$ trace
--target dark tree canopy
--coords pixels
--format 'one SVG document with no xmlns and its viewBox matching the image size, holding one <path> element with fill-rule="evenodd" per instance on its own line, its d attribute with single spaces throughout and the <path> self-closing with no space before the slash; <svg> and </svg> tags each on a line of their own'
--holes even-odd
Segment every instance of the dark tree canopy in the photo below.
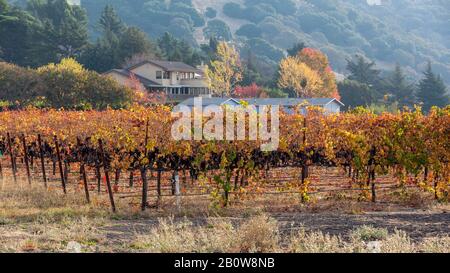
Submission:
<svg viewBox="0 0 450 273">
<path fill-rule="evenodd" d="M 435 74 L 432 69 L 431 63 L 428 63 L 427 69 L 423 72 L 424 78 L 419 82 L 418 87 L 418 91 L 416 95 L 418 99 L 423 104 L 423 108 L 426 112 L 433 106 L 446 107 L 450 102 L 447 92 L 446 86 L 440 76 Z"/>
</svg>

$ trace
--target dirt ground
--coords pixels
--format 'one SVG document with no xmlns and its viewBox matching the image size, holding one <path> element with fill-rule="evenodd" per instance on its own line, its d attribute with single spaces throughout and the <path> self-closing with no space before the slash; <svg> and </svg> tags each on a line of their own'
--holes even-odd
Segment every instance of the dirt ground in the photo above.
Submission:
<svg viewBox="0 0 450 273">
<path fill-rule="evenodd" d="M 301 203 L 298 195 L 273 195 L 232 197 L 229 207 L 224 208 L 211 205 L 211 198 L 188 197 L 181 199 L 181 206 L 177 208 L 175 197 L 164 197 L 160 209 L 150 208 L 145 212 L 140 212 L 139 197 L 135 200 L 117 198 L 118 213 L 111 213 L 107 195 L 91 193 L 91 205 L 85 202 L 82 190 L 73 190 L 64 196 L 58 189 L 46 190 L 40 185 L 30 186 L 24 181 L 18 184 L 11 182 L 3 184 L 0 190 L 0 252 L 368 252 L 366 240 L 382 241 L 383 245 L 378 252 L 450 252 L 450 204 L 437 202 L 430 193 L 415 189 L 409 189 L 398 194 L 392 190 L 380 195 L 377 203 L 359 200 L 360 195 L 346 192 L 312 196 L 308 203 Z M 156 201 L 151 198 L 150 205 Z"/>
</svg>

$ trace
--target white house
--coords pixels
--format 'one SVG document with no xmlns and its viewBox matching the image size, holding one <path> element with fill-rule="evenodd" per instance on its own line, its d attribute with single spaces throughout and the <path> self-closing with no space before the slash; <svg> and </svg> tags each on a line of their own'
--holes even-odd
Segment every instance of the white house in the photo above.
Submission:
<svg viewBox="0 0 450 273">
<path fill-rule="evenodd" d="M 133 85 L 131 79 L 134 78 L 140 82 L 141 86 L 151 92 L 164 92 L 171 101 L 181 101 L 193 97 L 210 97 L 210 91 L 204 77 L 204 72 L 201 68 L 196 68 L 181 62 L 146 60 L 125 69 L 114 69 L 104 73 L 104 74 L 112 77 L 120 83 L 124 85 Z"/>
</svg>

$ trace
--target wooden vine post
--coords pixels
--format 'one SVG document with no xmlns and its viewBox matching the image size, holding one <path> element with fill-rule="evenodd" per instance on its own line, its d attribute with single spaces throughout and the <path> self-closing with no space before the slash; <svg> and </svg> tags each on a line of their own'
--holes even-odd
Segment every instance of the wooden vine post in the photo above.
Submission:
<svg viewBox="0 0 450 273">
<path fill-rule="evenodd" d="M 303 140 L 302 138 L 303 147 L 305 151 L 305 156 L 306 154 L 306 139 L 307 121 L 306 116 L 304 117 L 303 132 Z M 301 181 L 303 186 L 305 180 L 307 177 L 307 162 L 302 162 L 301 177 Z M 306 161 L 308 160 L 306 155 Z"/>
<path fill-rule="evenodd" d="M 97 181 L 97 190 L 100 195 L 101 192 L 101 180 L 100 165 L 99 161 L 101 160 L 101 155 L 100 157 L 97 153 L 97 157 L 95 161 L 95 169 Z"/>
<path fill-rule="evenodd" d="M 100 152 L 100 156 L 102 160 L 104 169 L 107 187 L 107 189 L 111 205 L 112 211 L 115 212 L 116 212 L 116 210 L 113 193 L 110 182 L 108 169 L 107 166 L 107 161 L 104 153 L 103 144 L 101 139 L 99 139 L 98 142 Z M 99 174 L 100 176 L 100 172 L 99 170 Z"/>
<path fill-rule="evenodd" d="M 67 192 L 66 188 L 66 184 L 64 172 L 62 164 L 62 161 L 59 147 L 59 143 L 56 135 L 54 136 L 54 140 L 57 156 L 58 164 L 61 180 L 63 191 L 65 195 Z"/>
<path fill-rule="evenodd" d="M 17 182 L 16 169 L 15 164 L 14 153 L 12 145 L 11 138 L 9 132 L 7 134 L 7 139 L 10 156 L 11 164 L 12 173 L 13 173 L 14 182 Z"/>
<path fill-rule="evenodd" d="M 134 183 L 134 173 L 133 169 L 131 169 L 129 177 L 129 187 L 132 188 Z"/>
<path fill-rule="evenodd" d="M 376 201 L 376 195 L 375 176 L 375 162 L 376 148 L 374 147 L 373 146 L 370 152 L 370 156 L 368 164 L 368 175 L 367 186 L 370 186 L 371 188 L 371 200 L 374 204 Z"/>
<path fill-rule="evenodd" d="M 42 143 L 41 135 L 39 133 L 38 135 L 38 139 L 39 151 L 40 155 L 41 167 L 44 184 L 44 185 L 47 189 L 47 183 L 46 172 L 45 167 L 44 154 Z"/>
<path fill-rule="evenodd" d="M 160 204 L 162 200 L 161 183 L 162 168 L 158 162 L 157 179 L 157 206 L 159 207 Z"/>
<path fill-rule="evenodd" d="M 28 148 L 26 144 L 26 139 L 24 134 L 22 134 L 22 141 L 24 153 L 24 158 L 26 169 L 28 182 L 31 186 L 31 176 L 29 163 L 28 154 Z"/>
<path fill-rule="evenodd" d="M 78 159 L 80 163 L 80 171 L 82 176 L 85 194 L 86 199 L 89 204 L 90 202 L 89 190 L 88 186 L 86 172 L 85 165 L 84 161 L 83 156 L 81 153 L 81 147 L 82 147 L 80 139 L 77 136 L 78 155 Z"/>
<path fill-rule="evenodd" d="M 4 155 L 0 154 L 0 179 L 3 183 L 3 173 L 2 164 L 1 160 L 3 156 Z"/>
<path fill-rule="evenodd" d="M 141 211 L 145 211 L 147 207 L 148 191 L 147 167 L 146 164 L 141 164 L 141 169 L 140 167 L 141 172 L 142 184 L 143 182 L 142 189 L 142 196 Z M 148 133 L 149 127 L 149 121 L 147 118 L 146 125 L 145 133 L 144 146 L 144 158 L 148 157 L 147 156 Z"/>
</svg>

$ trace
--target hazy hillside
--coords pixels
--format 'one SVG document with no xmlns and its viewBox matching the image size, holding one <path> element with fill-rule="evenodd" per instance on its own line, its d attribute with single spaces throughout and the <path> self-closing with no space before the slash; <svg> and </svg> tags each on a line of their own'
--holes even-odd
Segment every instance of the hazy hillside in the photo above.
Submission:
<svg viewBox="0 0 450 273">
<path fill-rule="evenodd" d="M 155 39 L 165 32 L 169 32 L 195 46 L 206 42 L 209 36 L 217 36 L 235 41 L 240 47 L 243 55 L 247 54 L 249 48 L 264 63 L 273 69 L 288 48 L 297 42 L 304 42 L 309 46 L 318 48 L 328 55 L 335 71 L 345 73 L 346 59 L 357 53 L 362 54 L 371 59 L 375 60 L 380 68 L 390 70 L 396 62 L 400 63 L 413 79 L 425 68 L 427 61 L 431 61 L 435 70 L 442 74 L 447 83 L 450 83 L 450 0 L 380 0 L 382 5 L 368 5 L 378 1 L 356 0 L 81 0 L 81 4 L 88 12 L 90 30 L 94 38 L 98 29 L 97 24 L 98 16 L 106 4 L 112 4 L 126 24 L 138 26 Z M 24 2 L 24 0 L 10 2 Z"/>
</svg>

